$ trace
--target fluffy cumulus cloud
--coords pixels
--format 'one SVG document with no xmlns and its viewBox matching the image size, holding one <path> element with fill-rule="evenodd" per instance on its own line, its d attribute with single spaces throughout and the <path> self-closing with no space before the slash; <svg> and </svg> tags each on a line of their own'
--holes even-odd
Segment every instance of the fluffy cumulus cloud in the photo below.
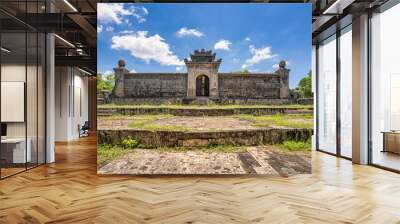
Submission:
<svg viewBox="0 0 400 224">
<path fill-rule="evenodd" d="M 110 26 L 107 26 L 106 29 L 107 32 L 113 32 L 114 31 L 114 27 Z"/>
<path fill-rule="evenodd" d="M 229 45 L 233 44 L 228 40 L 220 39 L 222 40 L 219 40 L 216 44 L 215 42 L 214 49 L 217 50 L 225 50 L 229 51 L 230 49 Z"/>
<path fill-rule="evenodd" d="M 193 36 L 194 37 L 200 37 L 204 36 L 204 34 L 198 30 L 194 29 L 189 29 L 185 27 L 183 27 L 177 31 L 176 34 L 179 37 Z"/>
<path fill-rule="evenodd" d="M 132 69 L 131 68 L 130 73 L 136 73 L 138 72 L 134 69 Z"/>
<path fill-rule="evenodd" d="M 252 55 L 252 57 L 244 61 L 246 62 L 242 65 L 243 70 L 244 69 L 254 65 L 266 60 L 270 59 L 276 56 L 275 54 L 272 54 L 271 47 L 266 47 L 256 48 L 252 45 L 250 45 L 249 48 L 250 52 Z"/>
<path fill-rule="evenodd" d="M 181 60 L 171 51 L 169 46 L 161 36 L 157 34 L 150 36 L 147 31 L 139 31 L 132 34 L 117 36 L 112 36 L 112 43 L 111 48 L 118 50 L 126 50 L 130 52 L 132 56 L 143 60 L 148 64 L 152 60 L 162 65 L 169 66 L 183 66 L 184 62 Z"/>
<path fill-rule="evenodd" d="M 104 72 L 104 75 L 108 75 L 113 74 L 113 71 L 109 70 L 108 70 Z"/>
<path fill-rule="evenodd" d="M 98 20 L 102 23 L 112 23 L 121 24 L 124 20 L 125 16 L 134 16 L 138 21 L 140 23 L 145 21 L 145 16 L 149 15 L 148 14 L 148 10 L 142 6 L 140 7 L 130 5 L 126 5 L 123 3 L 98 3 L 97 8 L 97 16 Z"/>
</svg>

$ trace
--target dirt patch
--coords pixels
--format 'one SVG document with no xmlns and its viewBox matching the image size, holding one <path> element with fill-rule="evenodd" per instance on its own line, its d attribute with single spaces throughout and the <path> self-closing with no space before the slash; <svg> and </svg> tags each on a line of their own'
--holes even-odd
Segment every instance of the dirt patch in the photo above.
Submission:
<svg viewBox="0 0 400 224">
<path fill-rule="evenodd" d="M 172 117 L 164 119 L 157 120 L 151 123 L 156 125 L 163 126 L 178 126 L 182 127 L 186 129 L 197 131 L 222 130 L 233 130 L 254 129 L 258 129 L 253 126 L 253 122 L 242 119 L 230 117 L 196 117 L 180 116 L 178 117 Z"/>
<path fill-rule="evenodd" d="M 129 116 L 125 116 L 117 119 L 114 119 L 106 117 L 102 118 L 98 117 L 97 122 L 97 124 L 98 130 L 117 130 L 132 129 L 127 126 L 133 121 L 134 117 Z"/>
</svg>

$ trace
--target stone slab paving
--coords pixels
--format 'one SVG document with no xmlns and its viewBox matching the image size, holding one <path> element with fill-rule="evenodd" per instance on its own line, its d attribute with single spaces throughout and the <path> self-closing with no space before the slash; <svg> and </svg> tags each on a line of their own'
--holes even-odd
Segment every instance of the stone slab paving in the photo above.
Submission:
<svg viewBox="0 0 400 224">
<path fill-rule="evenodd" d="M 271 150 L 265 147 L 248 147 L 246 152 L 234 152 L 230 153 L 216 152 L 208 152 L 196 150 L 183 152 L 167 152 L 154 149 L 138 149 L 131 153 L 119 159 L 113 161 L 97 169 L 99 174 L 124 174 L 141 175 L 145 174 L 194 175 L 208 175 L 212 174 L 217 175 L 270 175 L 291 176 L 296 174 L 311 173 L 311 167 L 310 157 L 302 153 L 283 153 L 276 150 Z"/>
</svg>

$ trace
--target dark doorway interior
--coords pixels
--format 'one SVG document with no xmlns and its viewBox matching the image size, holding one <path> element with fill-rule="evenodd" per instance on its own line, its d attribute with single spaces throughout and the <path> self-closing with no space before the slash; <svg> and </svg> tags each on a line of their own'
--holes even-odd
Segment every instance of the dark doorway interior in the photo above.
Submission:
<svg viewBox="0 0 400 224">
<path fill-rule="evenodd" d="M 201 75 L 196 78 L 196 96 L 209 96 L 209 78 L 205 75 Z"/>
</svg>

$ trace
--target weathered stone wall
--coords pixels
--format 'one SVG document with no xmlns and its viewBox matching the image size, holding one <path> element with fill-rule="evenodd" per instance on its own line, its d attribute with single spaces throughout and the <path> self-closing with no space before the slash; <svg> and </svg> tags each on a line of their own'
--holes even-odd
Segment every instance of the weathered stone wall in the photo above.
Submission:
<svg viewBox="0 0 400 224">
<path fill-rule="evenodd" d="M 208 109 L 198 108 L 170 108 L 166 107 L 154 108 L 144 108 L 140 107 L 132 108 L 128 107 L 124 108 L 118 107 L 116 108 L 102 108 L 101 111 L 110 111 L 106 114 L 116 113 L 124 115 L 131 115 L 154 114 L 170 114 L 176 116 L 228 116 L 238 114 L 249 114 L 259 116 L 263 115 L 286 114 L 313 114 L 313 108 L 263 108 L 212 108 Z"/>
<path fill-rule="evenodd" d="M 190 54 L 190 59 L 184 59 L 187 69 L 187 73 L 131 73 L 126 69 L 124 60 L 119 60 L 118 67 L 114 69 L 115 73 L 115 85 L 112 93 L 113 103 L 122 103 L 140 101 L 144 99 L 148 99 L 150 103 L 161 101 L 172 102 L 177 101 L 184 102 L 201 98 L 208 97 L 218 103 L 226 103 L 238 100 L 239 103 L 250 103 L 254 102 L 267 103 L 272 99 L 273 103 L 281 104 L 293 102 L 289 90 L 289 75 L 290 69 L 286 69 L 286 62 L 282 60 L 279 64 L 279 68 L 273 73 L 218 73 L 218 69 L 223 59 L 215 59 L 216 54 L 203 49 L 201 50 L 195 50 L 193 54 Z M 204 78 L 201 84 L 198 84 L 196 79 L 200 76 Z M 207 85 L 209 89 L 200 89 Z M 199 85 L 204 86 L 199 89 Z"/>
<path fill-rule="evenodd" d="M 142 146 L 153 147 L 166 147 L 211 145 L 215 144 L 236 145 L 249 145 L 272 144 L 279 144 L 286 140 L 301 141 L 306 141 L 312 136 L 312 129 L 290 129 L 266 128 L 268 129 L 252 130 L 229 131 L 209 132 L 180 132 L 158 131 L 128 130 L 98 130 L 98 143 L 100 144 L 104 143 L 117 145 L 121 143 L 123 139 L 131 137 L 137 140 Z"/>
<path fill-rule="evenodd" d="M 124 75 L 124 98 L 173 98 L 186 97 L 187 87 L 187 73 L 130 73 Z"/>
<path fill-rule="evenodd" d="M 265 99 L 280 99 L 281 80 L 280 76 L 272 74 L 245 74 L 223 73 L 219 73 L 219 93 L 221 98 L 236 98 Z"/>
</svg>

